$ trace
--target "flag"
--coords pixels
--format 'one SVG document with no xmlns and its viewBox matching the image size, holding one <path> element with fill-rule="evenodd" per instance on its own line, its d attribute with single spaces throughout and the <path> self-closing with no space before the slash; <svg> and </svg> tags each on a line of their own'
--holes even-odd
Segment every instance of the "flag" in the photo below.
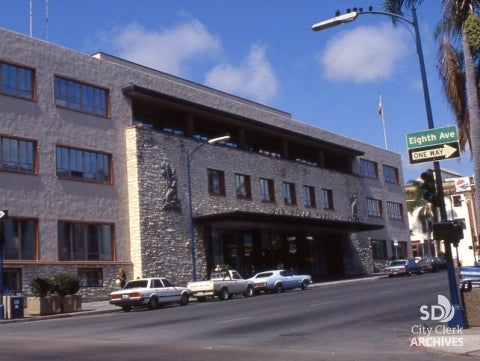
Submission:
<svg viewBox="0 0 480 361">
<path fill-rule="evenodd" d="M 382 100 L 381 95 L 379 95 L 378 113 L 378 114 L 381 118 L 383 117 L 383 113 Z"/>
</svg>

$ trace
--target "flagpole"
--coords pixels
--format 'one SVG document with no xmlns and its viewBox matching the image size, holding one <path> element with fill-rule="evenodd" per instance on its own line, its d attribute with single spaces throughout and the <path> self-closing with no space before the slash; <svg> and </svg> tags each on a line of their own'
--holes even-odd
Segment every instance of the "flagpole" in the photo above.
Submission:
<svg viewBox="0 0 480 361">
<path fill-rule="evenodd" d="M 380 93 L 379 98 L 378 113 L 380 117 L 381 117 L 383 130 L 384 138 L 385 149 L 389 150 L 388 149 L 387 140 L 385 124 L 383 107 L 382 104 L 382 100 L 381 95 Z"/>
</svg>

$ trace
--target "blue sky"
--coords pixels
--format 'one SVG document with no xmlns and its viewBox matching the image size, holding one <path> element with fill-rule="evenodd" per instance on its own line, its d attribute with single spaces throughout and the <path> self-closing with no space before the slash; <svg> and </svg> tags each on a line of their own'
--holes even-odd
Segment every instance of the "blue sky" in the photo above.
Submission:
<svg viewBox="0 0 480 361">
<path fill-rule="evenodd" d="M 30 25 L 34 37 L 87 54 L 102 51 L 202 84 L 218 89 L 291 113 L 294 119 L 380 147 L 385 148 L 382 123 L 377 111 L 380 93 L 382 98 L 388 149 L 402 155 L 405 181 L 416 177 L 432 163 L 409 165 L 405 135 L 428 128 L 418 60 L 411 26 L 401 25 L 394 27 L 388 17 L 379 15 L 361 15 L 353 22 L 317 32 L 310 30 L 313 24 L 332 17 L 337 9 L 344 13 L 347 8 L 373 6 L 375 10 L 381 10 L 381 1 L 345 0 L 328 1 L 318 0 L 38 0 L 32 0 L 32 22 L 30 16 L 30 0 L 0 1 L 0 27 L 30 36 Z M 442 12 L 437 0 L 427 0 L 417 9 L 435 128 L 456 124 L 442 93 L 436 66 L 437 45 L 432 37 L 433 29 Z M 469 151 L 460 158 L 440 162 L 442 167 L 468 176 L 474 173 Z"/>
</svg>

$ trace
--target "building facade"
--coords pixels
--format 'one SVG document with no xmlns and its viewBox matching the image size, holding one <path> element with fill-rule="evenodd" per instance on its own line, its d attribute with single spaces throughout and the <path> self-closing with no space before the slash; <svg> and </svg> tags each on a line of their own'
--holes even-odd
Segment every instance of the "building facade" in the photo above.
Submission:
<svg viewBox="0 0 480 361">
<path fill-rule="evenodd" d="M 126 269 L 128 279 L 161 274 L 182 285 L 193 278 L 204 279 L 215 264 L 224 264 L 237 269 L 246 277 L 264 269 L 281 267 L 312 274 L 314 281 L 372 273 L 374 261 L 412 255 L 400 155 L 296 121 L 288 113 L 240 98 L 102 53 L 89 56 L 36 39 L 0 29 L 0 161 L 0 207 L 10 212 L 5 224 L 4 267 L 4 285 L 6 289 L 21 289 L 28 293 L 30 280 L 36 275 L 49 276 L 63 271 L 79 275 L 84 297 L 105 298 L 114 287 L 114 278 L 119 267 Z M 207 141 L 227 134 L 231 137 L 213 145 Z"/>
</svg>

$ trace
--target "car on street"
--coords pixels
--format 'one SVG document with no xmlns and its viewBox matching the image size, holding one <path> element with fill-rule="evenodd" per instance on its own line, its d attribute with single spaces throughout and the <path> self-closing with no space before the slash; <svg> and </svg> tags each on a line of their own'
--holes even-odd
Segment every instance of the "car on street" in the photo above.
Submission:
<svg viewBox="0 0 480 361">
<path fill-rule="evenodd" d="M 443 259 L 436 257 L 426 257 L 421 259 L 416 263 L 422 266 L 424 271 L 429 272 L 437 272 L 441 270 L 445 270 L 446 268 L 446 261 Z"/>
<path fill-rule="evenodd" d="M 255 274 L 254 276 L 249 279 L 255 283 L 255 291 L 256 293 L 264 291 L 267 292 L 273 292 L 280 293 L 287 290 L 298 288 L 305 290 L 312 282 L 311 275 L 298 275 L 286 270 L 270 270 Z"/>
<path fill-rule="evenodd" d="M 120 307 L 126 312 L 130 311 L 133 307 L 147 307 L 150 309 L 155 309 L 161 305 L 172 303 L 177 303 L 183 306 L 189 303 L 191 292 L 188 288 L 173 285 L 170 281 L 165 278 L 142 278 L 129 281 L 121 290 L 115 291 L 110 294 L 110 299 L 109 303 Z"/>
<path fill-rule="evenodd" d="M 476 287 L 480 287 L 480 265 L 475 265 L 477 266 L 462 266 L 460 269 L 459 276 L 461 284 L 462 283 L 470 283 Z"/>
<path fill-rule="evenodd" d="M 385 267 L 384 271 L 389 277 L 393 277 L 403 275 L 409 276 L 413 273 L 421 274 L 423 273 L 423 269 L 422 265 L 418 264 L 412 259 L 402 259 L 398 260 L 391 261 L 389 265 Z"/>
</svg>

